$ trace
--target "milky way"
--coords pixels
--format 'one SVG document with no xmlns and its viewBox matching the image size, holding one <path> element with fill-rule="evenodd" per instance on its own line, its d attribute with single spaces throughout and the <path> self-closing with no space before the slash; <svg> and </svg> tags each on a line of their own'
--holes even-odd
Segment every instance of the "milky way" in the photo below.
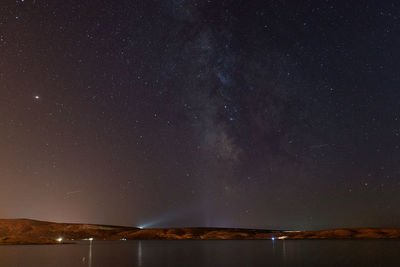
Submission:
<svg viewBox="0 0 400 267">
<path fill-rule="evenodd" d="M 208 226 L 309 229 L 332 227 L 400 227 L 398 204 L 400 200 L 399 160 L 400 156 L 400 93 L 399 89 L 400 5 L 394 1 L 365 1 L 361 4 L 332 1 L 304 1 L 300 4 L 293 1 L 205 1 L 186 0 L 150 1 L 19 1 L 2 4 L 0 8 L 0 200 L 0 217 L 25 217 L 55 221 L 139 225 L 149 227 Z"/>
</svg>

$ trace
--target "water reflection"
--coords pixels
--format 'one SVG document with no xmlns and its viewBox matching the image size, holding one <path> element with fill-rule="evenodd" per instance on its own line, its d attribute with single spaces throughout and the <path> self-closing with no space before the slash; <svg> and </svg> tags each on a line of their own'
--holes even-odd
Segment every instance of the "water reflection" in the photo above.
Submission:
<svg viewBox="0 0 400 267">
<path fill-rule="evenodd" d="M 92 242 L 94 241 L 90 240 L 89 242 L 90 242 L 89 248 L 88 263 L 88 267 L 92 267 Z"/>
<path fill-rule="evenodd" d="M 287 259 L 286 244 L 284 239 L 282 242 L 282 248 L 283 260 L 285 266 L 287 263 Z"/>
<path fill-rule="evenodd" d="M 138 258 L 138 266 L 141 267 L 142 265 L 142 241 L 138 241 L 138 254 L 137 252 Z"/>
<path fill-rule="evenodd" d="M 270 241 L 272 242 L 272 248 L 273 254 L 277 254 L 276 253 L 275 240 Z"/>
<path fill-rule="evenodd" d="M 398 251 L 400 240 L 288 240 L 242 241 L 227 240 L 165 241 L 155 241 L 83 241 L 73 245 L 14 246 L 0 246 L 0 266 L 29 266 L 54 267 L 87 266 L 91 267 L 100 266 L 116 266 L 121 267 L 142 266 L 157 266 L 170 267 L 183 266 L 199 267 L 208 266 L 228 266 L 232 267 L 255 266 L 384 266 L 400 266 L 400 260 Z"/>
<path fill-rule="evenodd" d="M 89 245 L 88 260 L 88 267 L 92 267 L 92 241 L 91 239 Z M 86 257 L 82 257 L 82 262 L 85 263 L 86 261 Z"/>
</svg>

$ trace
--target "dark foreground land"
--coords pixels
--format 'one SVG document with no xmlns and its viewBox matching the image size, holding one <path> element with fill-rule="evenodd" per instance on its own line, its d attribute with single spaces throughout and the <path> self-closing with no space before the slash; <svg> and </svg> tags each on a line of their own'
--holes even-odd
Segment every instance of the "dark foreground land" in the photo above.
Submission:
<svg viewBox="0 0 400 267">
<path fill-rule="evenodd" d="M 93 240 L 155 240 L 206 239 L 210 240 L 221 239 L 315 239 L 391 239 L 400 238 L 400 229 L 372 228 L 336 229 L 330 230 L 308 231 L 284 231 L 243 229 L 229 228 L 181 228 L 143 229 L 132 227 L 111 226 L 105 225 L 79 224 L 57 223 L 25 219 L 0 219 L 0 244 L 50 244 L 71 243 L 77 240 L 93 238 Z"/>
</svg>

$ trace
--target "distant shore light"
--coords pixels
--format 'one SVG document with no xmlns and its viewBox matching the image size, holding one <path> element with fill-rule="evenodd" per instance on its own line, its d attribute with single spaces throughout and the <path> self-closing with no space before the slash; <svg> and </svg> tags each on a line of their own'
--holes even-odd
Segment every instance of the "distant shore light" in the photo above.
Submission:
<svg viewBox="0 0 400 267">
<path fill-rule="evenodd" d="M 56 239 L 58 242 L 62 242 L 64 240 L 62 239 L 64 238 L 60 237 Z"/>
</svg>

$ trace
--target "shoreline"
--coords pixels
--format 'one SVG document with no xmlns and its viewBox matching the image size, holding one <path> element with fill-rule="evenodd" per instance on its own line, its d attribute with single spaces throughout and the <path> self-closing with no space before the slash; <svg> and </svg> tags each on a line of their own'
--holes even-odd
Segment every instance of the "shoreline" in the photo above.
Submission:
<svg viewBox="0 0 400 267">
<path fill-rule="evenodd" d="M 253 229 L 231 228 L 190 227 L 178 228 L 156 228 L 142 229 L 134 227 L 111 226 L 106 225 L 57 223 L 23 219 L 0 219 L 0 245 L 27 245 L 72 244 L 76 241 L 87 240 L 107 241 L 130 240 L 277 240 L 345 240 L 400 239 L 400 229 L 396 228 L 358 228 L 336 229 L 309 231 L 292 231 Z"/>
</svg>

